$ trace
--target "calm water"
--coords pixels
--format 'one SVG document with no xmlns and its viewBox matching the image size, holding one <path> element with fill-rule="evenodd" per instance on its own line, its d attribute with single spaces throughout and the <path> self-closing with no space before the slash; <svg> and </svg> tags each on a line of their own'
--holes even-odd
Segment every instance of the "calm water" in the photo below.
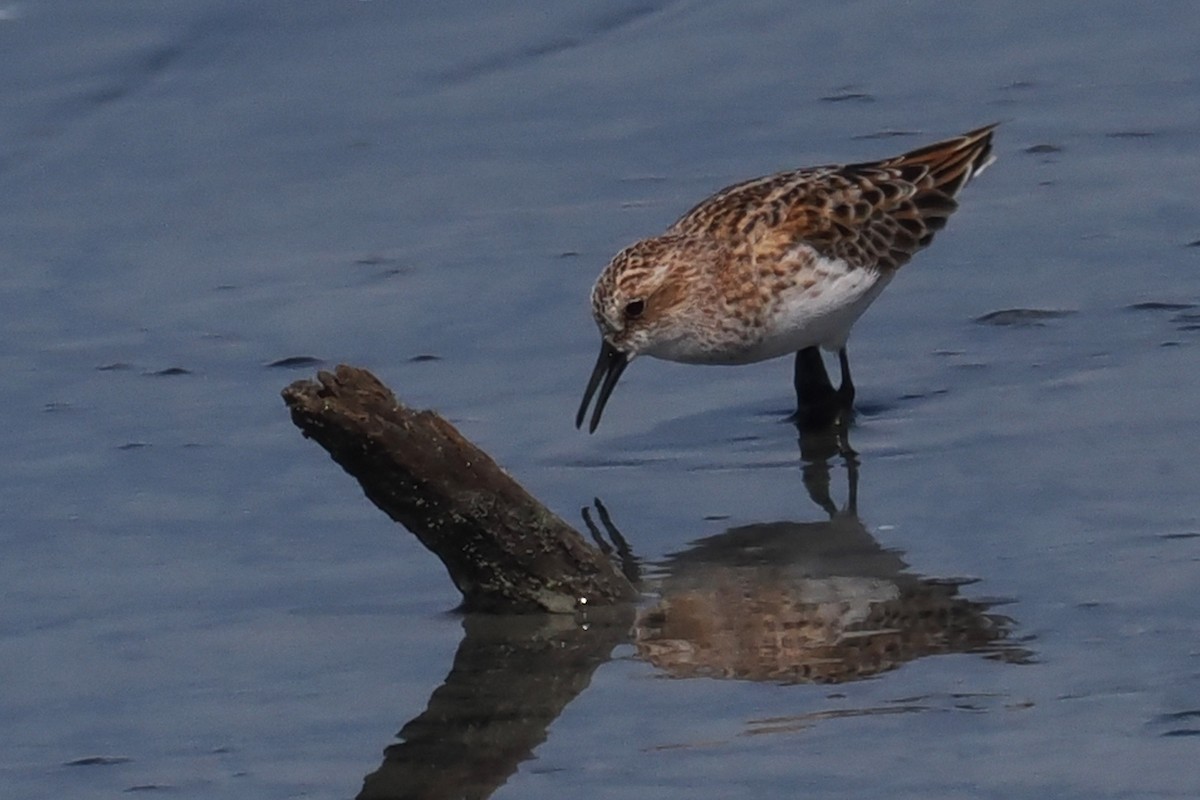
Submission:
<svg viewBox="0 0 1200 800">
<path fill-rule="evenodd" d="M 469 791 L 501 798 L 614 797 L 1178 798 L 1196 796 L 1200 726 L 1200 305 L 1200 16 L 1189 2 L 1045 4 L 620 2 L 589 12 L 550 3 L 255 2 L 86 2 L 15 0 L 0 3 L 0 355 L 5 374 L 0 579 L 0 794 L 12 798 L 107 797 L 133 790 L 176 797 L 354 797 L 367 782 L 388 797 L 417 784 L 404 759 L 430 741 L 451 785 L 464 765 L 496 756 Z M 640 362 L 631 367 L 593 438 L 571 426 L 597 342 L 585 294 L 615 249 L 662 228 L 703 195 L 734 180 L 802 164 L 883 156 L 999 119 L 998 163 L 964 193 L 962 210 L 861 321 L 851 342 L 862 409 L 850 441 L 860 456 L 804 462 L 789 424 L 790 372 L 786 361 L 727 370 Z M 652 586 L 636 626 L 463 620 L 440 563 L 365 501 L 352 481 L 290 425 L 277 392 L 317 366 L 270 366 L 291 356 L 370 367 L 412 405 L 437 407 L 571 522 L 598 497 L 640 558 Z M 864 620 L 877 600 L 902 633 L 848 683 L 816 683 L 771 671 L 789 658 L 733 664 L 727 637 L 818 608 L 829 627 Z M 927 601 L 958 622 L 925 642 L 906 621 Z M 489 737 L 426 723 L 475 719 Z M 991 316 L 1013 308 L 1069 313 Z"/>
</svg>

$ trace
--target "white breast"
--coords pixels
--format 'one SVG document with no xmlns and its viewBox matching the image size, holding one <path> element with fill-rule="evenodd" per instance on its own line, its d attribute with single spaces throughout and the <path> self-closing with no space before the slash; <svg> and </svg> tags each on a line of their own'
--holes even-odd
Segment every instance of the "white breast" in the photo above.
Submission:
<svg viewBox="0 0 1200 800">
<path fill-rule="evenodd" d="M 831 260 L 820 258 L 816 267 L 817 282 L 809 288 L 802 288 L 802 282 L 783 293 L 769 320 L 762 347 L 779 355 L 818 344 L 828 350 L 836 350 L 844 346 L 854 323 L 887 285 L 892 275 L 890 271 L 851 267 L 841 260 Z"/>
<path fill-rule="evenodd" d="M 772 305 L 761 329 L 724 363 L 749 363 L 783 356 L 811 346 L 820 346 L 833 352 L 844 346 L 854 323 L 887 285 L 892 276 L 892 272 L 850 267 L 845 261 L 819 258 L 806 275 L 798 275 L 795 283 L 785 288 Z M 805 286 L 812 277 L 817 279 L 811 286 Z"/>
<path fill-rule="evenodd" d="M 685 363 L 734 365 L 751 363 L 783 356 L 811 346 L 820 346 L 834 351 L 844 346 L 854 323 L 891 280 L 892 272 L 850 267 L 844 260 L 819 257 L 804 245 L 805 252 L 795 251 L 797 257 L 789 260 L 798 265 L 795 280 L 782 285 L 778 294 L 767 302 L 760 324 L 749 324 L 746 320 L 757 315 L 734 314 L 725 309 L 707 309 L 684 324 L 660 331 L 653 342 L 640 352 L 654 357 Z"/>
</svg>

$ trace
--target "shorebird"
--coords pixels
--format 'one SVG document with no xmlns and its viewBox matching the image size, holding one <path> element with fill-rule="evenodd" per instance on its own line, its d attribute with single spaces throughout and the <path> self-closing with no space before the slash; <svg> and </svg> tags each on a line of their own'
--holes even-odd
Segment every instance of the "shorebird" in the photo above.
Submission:
<svg viewBox="0 0 1200 800">
<path fill-rule="evenodd" d="M 855 393 L 845 344 L 854 323 L 914 253 L 926 247 L 956 209 L 958 192 L 994 160 L 990 151 L 994 124 L 890 158 L 871 162 L 817 166 L 765 176 L 729 186 L 699 203 L 659 236 L 641 240 L 619 252 L 599 275 L 591 294 L 592 312 L 602 336 L 601 350 L 575 419 L 580 428 L 595 397 L 588 430 L 593 433 L 620 376 L 634 358 L 643 355 L 684 363 L 737 365 L 795 354 L 794 387 L 797 397 L 797 421 L 804 427 L 823 427 L 850 416 Z M 835 391 L 826 372 L 820 349 L 837 352 L 842 380 Z"/>
</svg>

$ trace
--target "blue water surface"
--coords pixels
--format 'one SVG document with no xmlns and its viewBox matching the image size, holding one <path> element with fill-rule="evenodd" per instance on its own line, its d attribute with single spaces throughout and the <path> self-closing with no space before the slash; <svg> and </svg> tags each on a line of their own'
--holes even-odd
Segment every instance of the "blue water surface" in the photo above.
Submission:
<svg viewBox="0 0 1200 800">
<path fill-rule="evenodd" d="M 636 2 L 578 5 L 543 2 L 91 2 L 12 0 L 0 5 L 0 356 L 5 376 L 0 544 L 0 794 L 12 798 L 109 797 L 131 790 L 190 798 L 350 797 L 446 675 L 462 635 L 456 592 L 436 559 L 368 503 L 351 479 L 290 424 L 279 389 L 339 361 L 371 368 L 413 406 L 437 408 L 564 518 L 601 497 L 638 554 L 651 562 L 735 525 L 824 518 L 803 490 L 785 361 L 728 369 L 635 362 L 590 438 L 571 424 L 598 342 L 586 300 L 591 282 L 617 248 L 662 229 L 704 195 L 734 181 L 788 167 L 885 156 L 997 120 L 997 163 L 967 189 L 947 230 L 899 276 L 857 327 L 850 345 L 860 392 L 858 514 L 872 535 L 922 576 L 978 579 L 963 594 L 1001 600 L 1031 663 L 946 654 L 838 687 L 669 677 L 621 645 L 494 797 L 1186 798 L 1200 785 L 1200 593 L 1200 214 L 1200 18 L 1191 2 L 1128 3 Z M 978 318 L 1011 308 L 1069 312 L 1061 315 Z M 846 462 L 831 460 L 833 487 L 844 502 Z"/>
</svg>

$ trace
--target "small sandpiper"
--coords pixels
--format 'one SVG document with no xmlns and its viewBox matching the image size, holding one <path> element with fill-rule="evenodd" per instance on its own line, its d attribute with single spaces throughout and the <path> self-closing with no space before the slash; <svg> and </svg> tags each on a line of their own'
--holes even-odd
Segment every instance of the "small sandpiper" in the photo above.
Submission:
<svg viewBox="0 0 1200 800">
<path fill-rule="evenodd" d="M 737 365 L 795 354 L 794 386 L 798 400 L 797 420 L 803 428 L 822 427 L 849 417 L 855 397 L 845 345 L 853 324 L 909 259 L 928 244 L 956 209 L 958 192 L 995 159 L 990 154 L 994 124 L 895 157 L 873 162 L 812 167 L 753 179 L 722 189 L 686 213 L 662 235 L 642 240 L 620 251 L 598 277 L 591 294 L 592 311 L 602 336 L 601 350 L 576 416 L 580 428 L 595 397 L 588 430 L 594 432 L 616 383 L 631 360 L 641 354 L 684 363 Z M 842 381 L 835 391 L 826 372 L 819 348 L 838 353 Z"/>
</svg>

